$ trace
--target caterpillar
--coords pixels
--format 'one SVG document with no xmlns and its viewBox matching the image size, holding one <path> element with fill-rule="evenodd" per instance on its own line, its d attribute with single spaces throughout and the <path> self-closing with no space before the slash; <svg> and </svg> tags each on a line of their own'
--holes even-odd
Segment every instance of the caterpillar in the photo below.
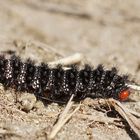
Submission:
<svg viewBox="0 0 140 140">
<path fill-rule="evenodd" d="M 83 69 L 79 69 L 76 65 L 72 65 L 68 67 L 70 68 L 66 70 L 63 69 L 61 65 L 59 65 L 54 68 L 49 67 L 47 64 L 43 63 L 39 64 L 41 65 L 36 65 L 29 59 L 23 62 L 20 57 L 14 55 L 9 58 L 4 57 L 6 56 L 1 55 L 0 58 L 0 83 L 2 83 L 6 90 L 8 88 L 12 88 L 18 91 L 22 91 L 22 92 L 26 91 L 30 93 L 32 93 L 39 97 L 46 97 L 52 100 L 57 100 L 68 101 L 72 94 L 74 94 L 74 99 L 72 100 L 79 101 L 87 97 L 94 98 L 113 98 L 118 100 L 123 101 L 127 99 L 129 95 L 129 88 L 126 84 L 128 81 L 128 76 L 126 75 L 119 75 L 117 70 L 114 66 L 111 70 L 105 70 L 103 66 L 104 65 L 99 65 L 95 68 L 87 64 L 85 65 Z"/>
</svg>

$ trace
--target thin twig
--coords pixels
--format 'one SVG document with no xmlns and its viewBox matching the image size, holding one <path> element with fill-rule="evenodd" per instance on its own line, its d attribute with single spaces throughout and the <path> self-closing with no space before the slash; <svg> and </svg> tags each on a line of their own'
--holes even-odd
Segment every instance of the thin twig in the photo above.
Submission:
<svg viewBox="0 0 140 140">
<path fill-rule="evenodd" d="M 124 107 L 120 102 L 113 99 L 110 99 L 109 101 L 112 106 L 114 106 L 115 110 L 124 118 L 129 125 L 130 127 L 135 133 L 140 140 L 140 120 L 138 119 L 130 113 L 127 109 L 127 108 Z"/>
<path fill-rule="evenodd" d="M 54 126 L 49 136 L 48 135 L 48 139 L 52 140 L 60 130 L 63 126 L 73 115 L 78 109 L 79 111 L 80 105 L 79 103 L 79 105 L 71 114 L 67 115 L 68 113 L 68 112 L 72 106 L 73 102 L 72 103 L 73 96 L 74 95 L 72 95 L 65 109 L 61 115 L 60 116 L 59 120 L 58 121 Z"/>
<path fill-rule="evenodd" d="M 57 55 L 55 56 L 64 57 L 64 55 L 56 50 L 56 49 L 49 45 L 41 42 L 35 41 L 34 40 L 35 47 L 39 48 L 37 49 L 42 49 L 43 50 L 47 53 L 49 52 L 53 52 Z"/>
<path fill-rule="evenodd" d="M 37 5 L 33 0 L 31 1 L 26 1 L 25 3 L 29 6 L 35 9 L 39 9 L 40 10 L 49 12 L 58 14 L 62 14 L 70 16 L 74 16 L 75 18 L 75 16 L 83 19 L 88 19 L 88 20 L 92 18 L 92 15 L 81 7 L 79 8 L 74 8 L 69 5 L 68 5 L 60 3 L 58 4 L 54 2 L 49 2 L 41 4 L 37 3 Z M 61 4 L 61 6 L 59 5 Z"/>
<path fill-rule="evenodd" d="M 74 95 L 73 93 L 72 95 L 68 102 L 66 107 L 65 108 L 65 109 L 59 117 L 60 118 L 59 121 L 61 122 L 66 116 L 71 107 L 73 103 L 73 100 L 72 102 Z"/>
<path fill-rule="evenodd" d="M 129 113 L 130 113 L 138 118 L 140 118 L 140 113 L 134 111 L 130 109 L 128 109 Z"/>
<path fill-rule="evenodd" d="M 53 139 L 56 135 L 63 125 L 62 126 L 62 122 L 65 117 L 67 113 L 71 107 L 73 103 L 72 100 L 74 95 L 72 95 L 66 106 L 65 110 L 63 112 L 60 116 L 57 123 L 55 124 L 49 136 L 48 137 L 49 139 Z"/>
</svg>

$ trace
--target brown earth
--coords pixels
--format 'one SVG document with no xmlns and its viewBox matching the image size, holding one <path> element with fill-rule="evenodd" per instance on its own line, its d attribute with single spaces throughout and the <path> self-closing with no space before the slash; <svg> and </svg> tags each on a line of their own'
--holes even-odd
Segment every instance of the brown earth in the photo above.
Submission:
<svg viewBox="0 0 140 140">
<path fill-rule="evenodd" d="M 114 66 L 118 67 L 120 73 L 126 73 L 130 75 L 130 78 L 134 80 L 138 83 L 140 83 L 140 0 L 126 0 L 122 1 L 120 0 L 116 1 L 108 0 L 104 1 L 100 0 L 70 0 L 72 1 L 64 0 L 0 0 L 0 51 L 3 52 L 9 50 L 13 50 L 22 57 L 29 58 L 29 57 L 38 62 L 43 61 L 52 61 L 58 58 L 67 56 L 78 52 L 83 53 L 87 62 L 95 66 L 101 63 L 107 68 Z M 42 140 L 47 138 L 50 133 L 55 122 L 59 114 L 64 110 L 65 106 L 60 106 L 54 103 L 45 106 L 32 95 L 25 93 L 16 99 L 16 93 L 12 90 L 5 91 L 1 85 L 0 96 L 0 139 L 14 140 L 25 139 L 37 139 Z M 55 140 L 66 139 L 73 140 L 77 139 L 81 140 L 85 139 L 104 140 L 125 140 L 136 139 L 130 135 L 123 127 L 119 127 L 110 121 L 101 123 L 94 120 L 94 116 L 101 118 L 112 119 L 106 116 L 106 113 L 100 112 L 96 110 L 91 106 L 88 106 L 85 99 L 80 109 L 63 127 L 56 137 Z M 139 93 L 133 91 L 134 94 L 129 98 L 134 100 L 132 101 L 124 102 L 123 105 L 139 113 L 140 113 L 140 97 Z M 82 117 L 83 114 L 89 116 L 86 118 Z"/>
</svg>

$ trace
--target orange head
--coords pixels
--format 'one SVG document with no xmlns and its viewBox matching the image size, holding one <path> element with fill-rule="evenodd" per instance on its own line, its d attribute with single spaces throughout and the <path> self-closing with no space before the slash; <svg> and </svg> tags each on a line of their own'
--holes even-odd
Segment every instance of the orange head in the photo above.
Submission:
<svg viewBox="0 0 140 140">
<path fill-rule="evenodd" d="M 119 99 L 120 101 L 124 101 L 127 100 L 130 94 L 129 90 L 128 89 L 121 91 L 119 94 Z"/>
</svg>

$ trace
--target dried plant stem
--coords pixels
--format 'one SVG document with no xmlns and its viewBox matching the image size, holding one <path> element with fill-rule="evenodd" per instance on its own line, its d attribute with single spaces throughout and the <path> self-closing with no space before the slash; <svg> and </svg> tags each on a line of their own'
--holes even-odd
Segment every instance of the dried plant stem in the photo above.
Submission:
<svg viewBox="0 0 140 140">
<path fill-rule="evenodd" d="M 83 55 L 79 53 L 77 53 L 73 55 L 65 58 L 60 59 L 56 61 L 50 62 L 48 63 L 50 67 L 53 67 L 59 64 L 63 66 L 65 66 L 78 63 L 81 62 L 82 58 L 83 60 Z"/>
<path fill-rule="evenodd" d="M 128 87 L 134 90 L 136 90 L 140 91 L 140 86 L 138 85 L 136 85 L 126 84 Z"/>
</svg>

